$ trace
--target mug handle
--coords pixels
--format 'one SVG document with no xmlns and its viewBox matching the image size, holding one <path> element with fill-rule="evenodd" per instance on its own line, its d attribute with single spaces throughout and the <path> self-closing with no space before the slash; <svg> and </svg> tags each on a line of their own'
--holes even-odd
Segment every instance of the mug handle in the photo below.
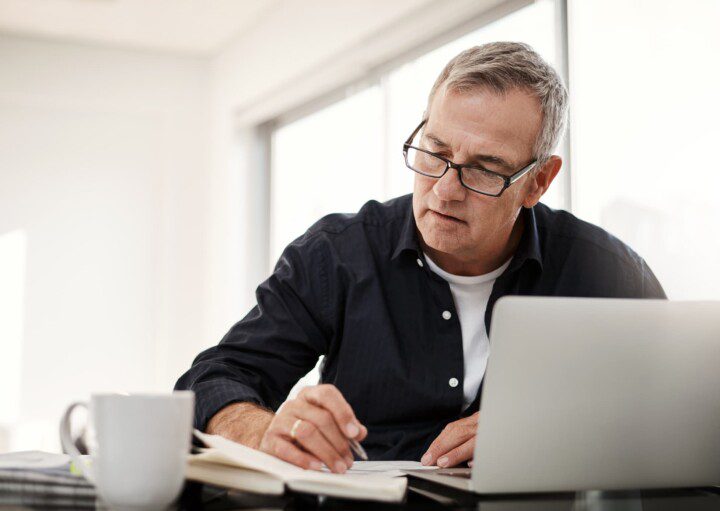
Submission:
<svg viewBox="0 0 720 511">
<path fill-rule="evenodd" d="M 75 408 L 80 407 L 88 408 L 87 403 L 83 402 L 74 402 L 68 406 L 62 417 L 60 427 L 60 437 L 63 450 L 69 454 L 76 468 L 80 470 L 88 481 L 95 485 L 95 478 L 87 459 L 84 459 L 73 442 L 70 427 L 70 418 Z"/>
</svg>

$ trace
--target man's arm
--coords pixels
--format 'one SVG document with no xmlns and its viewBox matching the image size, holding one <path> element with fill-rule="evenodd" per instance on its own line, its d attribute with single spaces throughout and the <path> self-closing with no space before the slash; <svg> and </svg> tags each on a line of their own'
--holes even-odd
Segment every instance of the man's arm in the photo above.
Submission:
<svg viewBox="0 0 720 511">
<path fill-rule="evenodd" d="M 363 440 L 368 430 L 357 420 L 352 409 L 337 388 L 331 385 L 319 385 L 303 389 L 297 398 L 283 403 L 291 387 L 314 366 L 319 356 L 327 352 L 332 333 L 330 298 L 329 262 L 323 255 L 321 240 L 307 233 L 286 248 L 270 278 L 259 286 L 256 293 L 258 303 L 243 320 L 236 324 L 218 345 L 200 354 L 189 371 L 179 379 L 176 388 L 193 390 L 196 394 L 195 427 L 259 449 L 303 468 L 321 469 L 324 464 L 335 472 L 344 473 L 354 462 L 348 438 Z"/>
<path fill-rule="evenodd" d="M 237 442 L 258 450 L 263 437 L 275 415 L 272 411 L 261 407 L 253 403 L 234 403 L 225 407 L 215 414 L 209 421 L 206 428 L 206 432 L 232 439 Z"/>
<path fill-rule="evenodd" d="M 640 258 L 639 265 L 640 267 L 639 272 L 641 276 L 641 289 L 637 297 L 638 298 L 650 298 L 667 299 L 667 296 L 662 286 L 644 259 Z"/>
<path fill-rule="evenodd" d="M 257 303 L 244 318 L 234 325 L 218 345 L 211 347 L 197 356 L 191 367 L 177 382 L 175 388 L 191 390 L 196 393 L 195 427 L 204 431 L 216 413 L 234 403 L 252 403 L 266 409 L 277 410 L 286 398 L 293 385 L 314 366 L 321 355 L 327 352 L 333 329 L 328 308 L 329 300 L 328 268 L 321 240 L 307 233 L 288 246 L 280 258 L 272 275 L 257 287 L 256 293 Z"/>
</svg>

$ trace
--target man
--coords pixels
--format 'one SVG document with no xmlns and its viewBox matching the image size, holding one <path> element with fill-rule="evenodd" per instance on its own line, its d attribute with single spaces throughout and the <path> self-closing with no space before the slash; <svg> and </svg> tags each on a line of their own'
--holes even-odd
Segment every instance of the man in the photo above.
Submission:
<svg viewBox="0 0 720 511">
<path fill-rule="evenodd" d="M 403 148 L 408 168 L 416 172 L 413 193 L 384 203 L 367 202 L 356 215 L 327 215 L 285 249 L 271 276 L 257 288 L 257 305 L 229 331 L 219 345 L 201 353 L 175 387 L 197 392 L 196 427 L 263 450 L 301 467 L 345 472 L 354 462 L 348 439 L 360 440 L 372 459 L 412 459 L 445 467 L 471 461 L 484 372 L 491 349 L 487 338 L 495 300 L 507 294 L 605 297 L 664 298 L 664 291 L 642 258 L 613 236 L 562 211 L 556 211 L 538 203 L 561 169 L 561 158 L 552 153 L 563 132 L 567 113 L 567 92 L 556 72 L 527 45 L 516 43 L 491 43 L 464 51 L 447 64 L 430 92 L 426 114 Z M 308 387 L 278 410 L 293 385 L 324 355 L 320 385 Z"/>
</svg>

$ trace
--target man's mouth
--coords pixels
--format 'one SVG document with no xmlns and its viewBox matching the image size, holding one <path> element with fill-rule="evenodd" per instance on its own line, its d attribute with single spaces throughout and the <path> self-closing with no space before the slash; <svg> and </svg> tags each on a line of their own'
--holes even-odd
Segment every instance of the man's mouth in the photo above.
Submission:
<svg viewBox="0 0 720 511">
<path fill-rule="evenodd" d="M 430 209 L 429 209 L 435 216 L 444 220 L 449 221 L 453 221 L 459 223 L 463 223 L 465 222 L 453 216 L 437 212 L 437 211 Z"/>
</svg>

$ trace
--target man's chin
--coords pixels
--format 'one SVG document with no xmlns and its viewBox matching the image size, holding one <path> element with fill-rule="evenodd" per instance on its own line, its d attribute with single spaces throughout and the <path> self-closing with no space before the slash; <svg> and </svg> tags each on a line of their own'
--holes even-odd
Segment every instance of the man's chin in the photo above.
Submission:
<svg viewBox="0 0 720 511">
<path fill-rule="evenodd" d="M 431 249 L 440 252 L 453 254 L 459 252 L 463 247 L 457 238 L 450 238 L 443 236 L 439 236 L 434 233 L 427 236 L 422 236 L 426 246 Z"/>
</svg>

